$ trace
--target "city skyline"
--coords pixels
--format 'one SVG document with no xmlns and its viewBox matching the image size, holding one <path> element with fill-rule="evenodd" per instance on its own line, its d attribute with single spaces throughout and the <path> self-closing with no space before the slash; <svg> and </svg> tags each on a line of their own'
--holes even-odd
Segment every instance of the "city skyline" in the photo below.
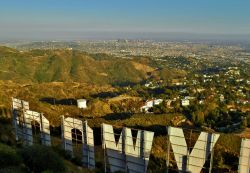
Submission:
<svg viewBox="0 0 250 173">
<path fill-rule="evenodd" d="M 179 0 L 174 2 L 170 1 L 158 0 L 157 2 L 149 0 L 143 0 L 131 1 L 133 0 L 122 1 L 108 0 L 110 1 L 91 0 L 83 1 L 77 0 L 75 1 L 63 0 L 59 2 L 54 0 L 35 1 L 27 0 L 22 1 L 10 0 L 1 3 L 0 12 L 0 25 L 1 23 L 0 36 L 0 40 L 55 40 L 59 39 L 64 40 L 89 39 L 129 38 L 142 39 L 206 39 L 227 39 L 231 40 L 238 39 L 242 39 L 249 40 L 250 32 L 250 23 L 247 22 L 250 15 L 249 6 L 250 8 L 250 2 L 241 0 L 237 1 L 232 0 L 210 1 L 203 1 L 193 0 L 189 1 Z"/>
</svg>

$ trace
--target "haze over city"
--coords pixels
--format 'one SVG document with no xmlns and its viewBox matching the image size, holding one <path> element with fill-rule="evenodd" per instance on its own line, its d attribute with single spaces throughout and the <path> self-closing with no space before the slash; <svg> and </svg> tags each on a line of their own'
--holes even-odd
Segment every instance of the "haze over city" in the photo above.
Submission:
<svg viewBox="0 0 250 173">
<path fill-rule="evenodd" d="M 211 0 L 207 1 L 193 0 L 188 1 L 182 0 L 173 1 L 167 0 L 159 0 L 155 1 L 149 0 L 128 0 L 124 1 L 110 0 L 106 1 L 98 0 L 88 0 L 84 1 L 78 0 L 73 1 L 67 0 L 45 0 L 41 1 L 25 0 L 11 0 L 1 2 L 0 11 L 0 41 L 17 40 L 70 40 L 93 39 L 115 39 L 119 38 L 134 39 L 175 39 L 179 40 L 192 39 L 204 40 L 209 39 L 216 40 L 249 40 L 250 36 L 250 24 L 249 20 L 250 16 L 250 1 L 242 0 Z"/>
</svg>

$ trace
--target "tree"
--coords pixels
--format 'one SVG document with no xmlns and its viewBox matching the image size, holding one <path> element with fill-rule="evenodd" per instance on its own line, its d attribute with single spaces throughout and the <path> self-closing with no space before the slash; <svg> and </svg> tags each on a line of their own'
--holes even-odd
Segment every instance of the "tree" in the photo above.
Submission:
<svg viewBox="0 0 250 173">
<path fill-rule="evenodd" d="M 164 93 L 170 98 L 171 97 L 173 93 L 172 90 L 168 89 L 167 90 L 166 88 Z"/>
<path fill-rule="evenodd" d="M 6 145 L 0 143 L 0 168 L 5 168 L 11 166 L 16 166 L 20 164 L 21 163 L 21 159 L 19 155 L 18 155 L 14 149 Z"/>
<path fill-rule="evenodd" d="M 201 126 L 204 122 L 204 118 L 205 120 L 204 115 L 204 113 L 202 111 L 198 110 L 192 113 L 192 119 L 194 123 L 198 126 Z"/>
<path fill-rule="evenodd" d="M 164 101 L 158 105 L 156 105 L 151 109 L 152 111 L 153 112 L 157 114 L 160 114 L 167 113 L 167 110 L 165 104 L 166 106 L 165 101 Z"/>
<path fill-rule="evenodd" d="M 250 127 L 250 115 L 249 113 L 246 119 L 247 119 L 247 126 Z"/>
<path fill-rule="evenodd" d="M 182 107 L 181 106 L 179 101 L 173 101 L 172 103 L 172 107 L 174 107 L 174 111 L 175 113 L 179 113 L 183 111 Z"/>
<path fill-rule="evenodd" d="M 60 173 L 65 171 L 65 167 L 62 158 L 49 147 L 44 146 L 40 145 L 35 145 L 33 146 L 28 146 L 20 150 L 20 154 L 26 166 L 33 172 L 40 173 L 44 171 L 48 171 L 48 170 L 52 171 L 56 173 Z"/>
</svg>

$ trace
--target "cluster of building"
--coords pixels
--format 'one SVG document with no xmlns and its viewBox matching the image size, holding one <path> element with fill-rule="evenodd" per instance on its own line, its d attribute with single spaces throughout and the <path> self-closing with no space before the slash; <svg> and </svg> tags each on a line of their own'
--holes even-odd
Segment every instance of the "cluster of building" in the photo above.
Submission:
<svg viewBox="0 0 250 173">
<path fill-rule="evenodd" d="M 140 108 L 141 112 L 145 112 L 148 113 L 150 108 L 152 108 L 156 105 L 158 105 L 162 103 L 163 101 L 163 99 L 151 99 L 153 100 L 148 100 L 144 103 L 146 104 Z"/>
<path fill-rule="evenodd" d="M 175 96 L 170 99 L 163 99 L 171 105 L 171 103 L 178 101 L 182 107 L 186 107 L 197 103 L 203 105 L 210 102 L 208 101 L 216 99 L 219 102 L 227 105 L 229 111 L 234 111 L 239 110 L 245 112 L 250 112 L 250 107 L 246 105 L 250 105 L 250 83 L 248 78 L 246 78 L 246 74 L 242 75 L 241 70 L 244 74 L 244 67 L 243 69 L 237 66 L 230 66 L 226 68 L 224 67 L 215 72 L 202 74 L 196 73 L 184 78 L 172 80 L 172 82 L 164 83 L 164 81 L 157 81 L 159 82 L 151 81 L 147 81 L 143 86 L 149 89 L 156 90 L 159 88 L 172 88 L 172 91 L 175 92 Z M 161 98 L 155 98 L 157 99 L 147 100 L 141 108 L 141 112 L 149 112 L 150 108 L 151 108 L 162 103 L 163 101 Z M 171 108 L 171 106 L 168 107 Z"/>
</svg>

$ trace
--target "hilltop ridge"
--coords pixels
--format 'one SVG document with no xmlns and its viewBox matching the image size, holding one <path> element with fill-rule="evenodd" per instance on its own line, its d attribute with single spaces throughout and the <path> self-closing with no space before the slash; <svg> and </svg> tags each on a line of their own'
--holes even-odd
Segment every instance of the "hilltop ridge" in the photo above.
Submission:
<svg viewBox="0 0 250 173">
<path fill-rule="evenodd" d="M 137 83 L 147 79 L 156 73 L 160 75 L 162 71 L 166 72 L 167 69 L 159 69 L 154 66 L 152 61 L 148 58 L 142 57 L 132 57 L 128 59 L 118 58 L 105 54 L 91 54 L 75 50 L 60 49 L 52 50 L 42 50 L 20 51 L 10 48 L 1 46 L 0 49 L 0 80 L 11 80 L 19 82 L 59 82 L 80 82 L 96 84 L 115 84 L 121 85 Z M 169 77 L 173 76 L 177 73 L 172 73 Z"/>
</svg>

